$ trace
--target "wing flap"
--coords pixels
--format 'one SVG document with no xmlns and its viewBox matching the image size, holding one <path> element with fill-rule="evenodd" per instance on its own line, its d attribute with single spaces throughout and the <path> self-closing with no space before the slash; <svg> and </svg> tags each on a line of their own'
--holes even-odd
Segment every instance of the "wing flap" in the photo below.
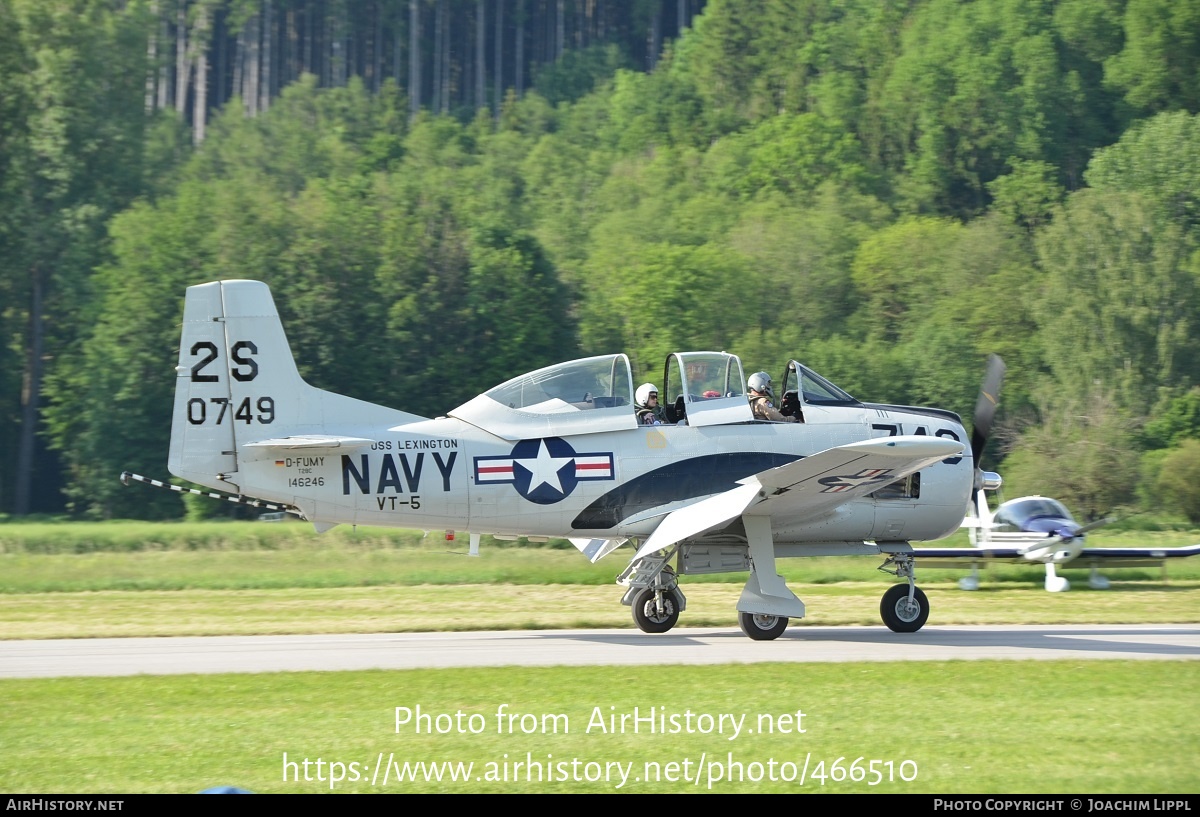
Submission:
<svg viewBox="0 0 1200 817">
<path fill-rule="evenodd" d="M 592 564 L 626 542 L 625 538 L 608 539 L 602 538 L 570 538 L 569 540 Z"/>
<path fill-rule="evenodd" d="M 667 547 L 689 537 L 729 522 L 738 517 L 759 497 L 761 486 L 751 477 L 738 487 L 707 498 L 666 515 L 654 532 L 638 550 L 634 558 L 639 558 Z"/>
</svg>

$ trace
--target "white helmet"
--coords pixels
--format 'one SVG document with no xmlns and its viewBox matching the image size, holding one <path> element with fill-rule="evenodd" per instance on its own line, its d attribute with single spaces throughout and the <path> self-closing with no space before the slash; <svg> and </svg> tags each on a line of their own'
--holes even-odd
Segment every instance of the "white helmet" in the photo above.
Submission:
<svg viewBox="0 0 1200 817">
<path fill-rule="evenodd" d="M 772 381 L 769 375 L 765 372 L 757 372 L 749 377 L 747 381 L 748 389 L 774 398 L 774 393 L 772 387 Z"/>
<path fill-rule="evenodd" d="M 651 383 L 645 383 L 638 387 L 635 393 L 635 397 L 636 405 L 640 407 L 645 407 L 651 394 L 658 395 L 658 390 L 657 386 Z"/>
</svg>

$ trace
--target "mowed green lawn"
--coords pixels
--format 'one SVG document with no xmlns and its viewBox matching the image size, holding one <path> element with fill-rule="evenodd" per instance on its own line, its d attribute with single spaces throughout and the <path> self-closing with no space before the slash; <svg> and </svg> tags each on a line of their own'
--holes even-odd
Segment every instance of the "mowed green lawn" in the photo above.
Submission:
<svg viewBox="0 0 1200 817">
<path fill-rule="evenodd" d="M 229 784 L 257 792 L 805 792 L 1143 794 L 1195 793 L 1200 785 L 1193 700 L 1200 677 L 1198 661 L 967 661 L 945 662 L 469 669 L 2 681 L 0 790 L 8 792 L 195 792 Z"/>
<path fill-rule="evenodd" d="M 0 790 L 15 793 L 193 792 L 227 784 L 259 792 L 809 792 L 1143 794 L 1193 793 L 1200 790 L 1200 739 L 1190 703 L 1200 682 L 1200 660 L 1148 661 L 1002 661 L 557 668 L 519 668 L 26 680 L 1 680 Z M 479 558 L 464 556 L 465 543 L 424 542 L 424 546 L 365 544 L 127 549 L 77 547 L 68 552 L 7 547 L 0 557 L 0 637 L 7 639 L 141 635 L 369 632 L 447 629 L 625 627 L 637 634 L 613 578 L 626 560 L 623 550 L 594 566 L 567 550 L 485 547 Z M 1042 591 L 1040 570 L 1008 567 L 988 571 L 978 592 L 957 591 L 954 571 L 918 573 L 932 605 L 929 625 L 976 623 L 1196 623 L 1200 615 L 1200 558 L 1157 569 L 1109 572 L 1110 591 L 1087 590 L 1085 572 L 1067 572 L 1075 587 L 1063 595 Z M 894 578 L 878 572 L 874 559 L 794 560 L 780 564 L 810 615 L 794 625 L 879 625 L 878 599 Z M 683 578 L 688 604 L 680 625 L 734 627 L 740 576 Z M 396 708 L 427 717 L 396 727 Z"/>
</svg>

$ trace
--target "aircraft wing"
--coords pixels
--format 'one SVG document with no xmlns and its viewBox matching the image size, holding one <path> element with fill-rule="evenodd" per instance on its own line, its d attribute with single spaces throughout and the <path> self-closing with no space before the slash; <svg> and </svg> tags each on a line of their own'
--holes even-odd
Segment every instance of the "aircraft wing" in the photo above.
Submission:
<svg viewBox="0 0 1200 817">
<path fill-rule="evenodd" d="M 743 479 L 737 487 L 669 513 L 637 552 L 638 558 L 729 522 L 743 515 L 769 516 L 786 513 L 791 520 L 817 518 L 851 500 L 859 498 L 925 467 L 961 453 L 964 447 L 959 441 L 927 436 L 896 436 L 861 441 L 829 449 Z"/>
<path fill-rule="evenodd" d="M 1077 568 L 1106 566 L 1111 567 L 1132 567 L 1157 565 L 1167 558 L 1183 558 L 1200 555 L 1200 544 L 1170 548 L 1082 548 L 1074 558 L 1060 563 L 1059 567 Z M 918 559 L 920 567 L 945 568 L 969 568 L 980 562 L 1038 563 L 1044 560 L 1030 558 L 1027 548 L 1011 546 L 967 548 L 912 548 L 911 555 Z"/>
</svg>

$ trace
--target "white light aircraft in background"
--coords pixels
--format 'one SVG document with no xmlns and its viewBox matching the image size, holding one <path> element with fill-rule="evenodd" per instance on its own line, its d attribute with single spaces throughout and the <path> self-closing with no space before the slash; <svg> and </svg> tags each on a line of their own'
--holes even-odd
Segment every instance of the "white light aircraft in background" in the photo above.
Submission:
<svg viewBox="0 0 1200 817">
<path fill-rule="evenodd" d="M 185 299 L 168 468 L 176 476 L 228 494 L 215 496 L 293 513 L 323 531 L 340 524 L 455 530 L 501 537 L 567 538 L 593 562 L 631 541 L 634 556 L 617 579 L 639 629 L 666 633 L 687 606 L 679 575 L 749 571 L 737 608 L 742 631 L 755 640 L 776 639 L 806 608 L 775 570 L 777 558 L 859 554 L 883 558 L 880 569 L 903 579 L 884 593 L 879 610 L 885 625 L 897 632 L 916 632 L 929 618 L 929 602 L 915 582 L 915 541 L 938 540 L 959 529 L 966 505 L 984 477 L 976 466 L 995 404 L 978 413 L 970 449 L 959 415 L 943 410 L 861 402 L 795 360 L 788 361 L 782 385 L 784 411 L 799 422 L 755 420 L 748 402 L 741 360 L 725 352 L 676 352 L 667 357 L 662 380 L 667 424 L 641 425 L 634 416 L 632 367 L 624 354 L 601 355 L 554 365 L 507 380 L 440 417 L 426 418 L 310 387 L 298 372 L 269 288 L 259 281 L 229 280 L 188 287 Z"/>
<path fill-rule="evenodd" d="M 1060 568 L 1090 568 L 1088 584 L 1092 589 L 1109 589 L 1110 581 L 1099 573 L 1099 567 L 1141 567 L 1162 565 L 1165 559 L 1200 555 L 1200 545 L 1172 548 L 1086 548 L 1086 533 L 1116 520 L 1108 517 L 1083 525 L 1077 522 L 1064 504 L 1053 498 L 1038 495 L 1024 496 L 1002 502 L 993 513 L 990 509 L 986 492 L 1000 490 L 1002 479 L 992 472 L 981 472 L 981 480 L 963 523 L 974 549 L 949 549 L 923 548 L 916 550 L 923 567 L 970 567 L 972 574 L 959 580 L 958 586 L 966 591 L 979 589 L 979 565 L 994 562 L 1041 564 L 1045 566 L 1045 590 L 1062 593 L 1070 588 L 1070 582 L 1056 571 Z M 996 406 L 1005 368 L 1001 359 L 992 356 L 977 407 L 977 415 L 986 426 L 975 430 L 986 437 Z"/>
</svg>

